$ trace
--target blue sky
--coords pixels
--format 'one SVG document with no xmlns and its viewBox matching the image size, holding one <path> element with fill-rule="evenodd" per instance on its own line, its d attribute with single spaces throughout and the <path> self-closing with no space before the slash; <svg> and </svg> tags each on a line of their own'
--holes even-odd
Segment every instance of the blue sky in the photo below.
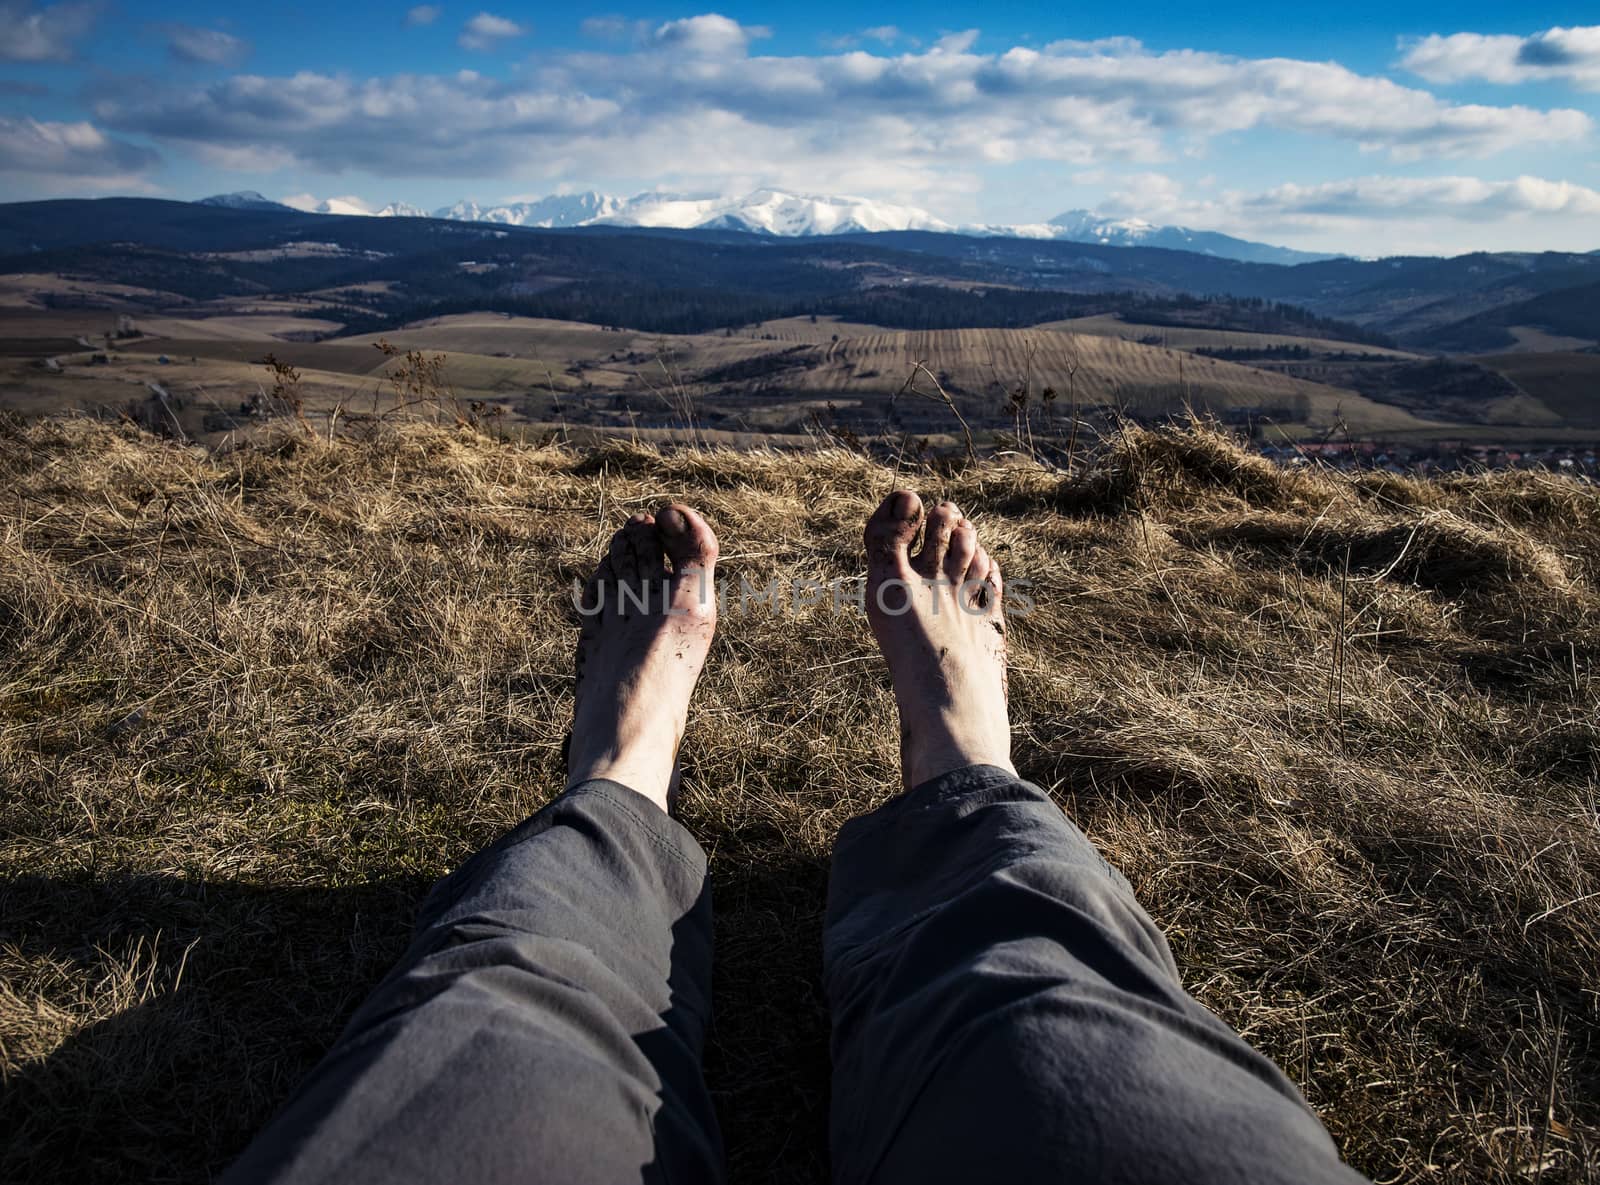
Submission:
<svg viewBox="0 0 1600 1185">
<path fill-rule="evenodd" d="M 737 192 L 762 187 L 858 195 L 922 207 L 951 222 L 1034 223 L 1074 208 L 1213 229 L 1301 247 L 1367 254 L 1505 249 L 1600 249 L 1600 40 L 1592 3 L 1530 5 L 1349 3 L 1338 8 L 1231 3 L 1169 7 L 792 3 L 673 8 L 617 5 L 306 3 L 219 10 L 210 3 L 0 0 L 0 200 L 127 193 L 183 198 L 245 188 L 296 201 L 342 197 L 373 207 L 400 200 L 430 209 L 465 197 L 488 203 L 571 190 Z"/>
</svg>

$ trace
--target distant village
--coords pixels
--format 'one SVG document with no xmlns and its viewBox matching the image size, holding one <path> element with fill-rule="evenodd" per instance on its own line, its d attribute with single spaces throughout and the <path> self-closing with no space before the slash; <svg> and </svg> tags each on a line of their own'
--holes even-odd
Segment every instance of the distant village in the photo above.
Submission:
<svg viewBox="0 0 1600 1185">
<path fill-rule="evenodd" d="M 1600 478 L 1600 442 L 1571 445 L 1512 445 L 1444 440 L 1417 444 L 1392 444 L 1360 440 L 1335 442 L 1256 444 L 1257 453 L 1289 468 L 1318 463 L 1343 471 L 1380 470 L 1406 475 L 1425 475 L 1510 469 L 1547 470 L 1593 479 Z"/>
</svg>

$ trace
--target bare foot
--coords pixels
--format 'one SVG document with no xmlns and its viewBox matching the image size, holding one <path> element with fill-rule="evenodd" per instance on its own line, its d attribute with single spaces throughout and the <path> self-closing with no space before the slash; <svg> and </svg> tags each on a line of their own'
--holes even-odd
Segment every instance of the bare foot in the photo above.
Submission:
<svg viewBox="0 0 1600 1185">
<path fill-rule="evenodd" d="M 902 490 L 890 494 L 871 517 L 864 532 L 868 556 L 867 607 L 870 625 L 888 664 L 899 710 L 903 780 L 908 789 L 947 772 L 976 764 L 992 764 L 1012 771 L 1006 694 L 1005 619 L 1002 610 L 1003 587 L 1000 568 L 979 543 L 973 526 L 953 503 L 944 502 L 928 513 L 924 545 L 914 558 L 908 553 L 925 515 L 918 495 Z"/>
<path fill-rule="evenodd" d="M 578 605 L 582 620 L 578 649 L 574 723 L 568 758 L 568 787 L 596 777 L 617 781 L 666 809 L 675 771 L 675 756 L 684 732 L 689 700 L 707 657 L 716 622 L 714 567 L 719 548 L 712 530 L 694 510 L 674 504 L 653 515 L 637 514 L 612 538 L 608 555 L 600 561 Z"/>
</svg>

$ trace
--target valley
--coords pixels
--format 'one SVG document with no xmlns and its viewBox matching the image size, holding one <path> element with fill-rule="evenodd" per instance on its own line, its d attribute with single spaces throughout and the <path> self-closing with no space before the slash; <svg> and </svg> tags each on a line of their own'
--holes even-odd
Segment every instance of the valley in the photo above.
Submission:
<svg viewBox="0 0 1600 1185">
<path fill-rule="evenodd" d="M 1587 447 L 1600 433 L 1595 387 L 1600 329 L 1582 302 L 1593 256 L 1451 260 L 1328 260 L 1283 266 L 1157 248 L 906 231 L 788 238 L 704 228 L 685 231 L 601 226 L 554 230 L 436 218 L 322 216 L 287 210 L 113 199 L 0 206 L 0 373 L 0 405 L 29 416 L 65 412 L 131 417 L 151 429 L 215 444 L 289 414 L 330 426 L 427 404 L 429 414 L 524 436 L 625 434 L 790 445 L 831 437 L 931 449 L 1070 449 L 1125 422 L 1152 423 L 1198 413 L 1242 429 L 1264 448 L 1361 441 L 1420 448 L 1443 442 Z"/>
</svg>

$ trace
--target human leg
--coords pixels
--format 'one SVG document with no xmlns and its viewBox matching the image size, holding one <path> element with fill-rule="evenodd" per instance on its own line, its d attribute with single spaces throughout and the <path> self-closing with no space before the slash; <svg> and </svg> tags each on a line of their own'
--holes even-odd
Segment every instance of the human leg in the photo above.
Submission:
<svg viewBox="0 0 1600 1185">
<path fill-rule="evenodd" d="M 967 521 L 948 503 L 928 514 L 923 551 L 909 555 L 923 512 L 913 494 L 888 498 L 868 526 L 868 609 L 896 688 L 907 793 L 842 830 L 835 852 L 824 942 L 825 981 L 834 1017 L 833 1155 L 839 1183 L 971 1181 L 1321 1182 L 1358 1180 L 1288 1079 L 1184 991 L 1166 941 L 1122 879 L 1042 791 L 1018 778 L 1010 762 L 1005 698 L 1003 581 Z"/>
<path fill-rule="evenodd" d="M 716 539 L 693 512 L 673 507 L 656 518 L 638 516 L 618 534 L 590 584 L 588 607 L 604 596 L 603 608 L 584 619 L 567 792 L 437 885 L 421 909 L 412 947 L 357 1012 L 333 1048 L 226 1176 L 229 1182 L 426 1182 L 719 1180 L 720 1140 L 699 1064 L 710 1005 L 711 915 L 702 850 L 664 808 L 685 711 L 714 629 L 715 599 L 705 594 L 716 555 Z"/>
</svg>

